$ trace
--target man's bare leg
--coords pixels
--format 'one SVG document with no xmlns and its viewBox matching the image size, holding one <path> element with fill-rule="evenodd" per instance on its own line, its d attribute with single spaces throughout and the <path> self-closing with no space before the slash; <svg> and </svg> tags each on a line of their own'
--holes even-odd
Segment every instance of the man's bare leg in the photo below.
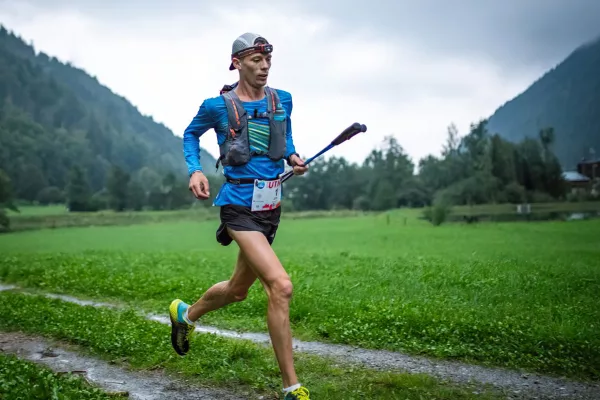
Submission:
<svg viewBox="0 0 600 400">
<path fill-rule="evenodd" d="M 169 312 L 171 323 L 171 342 L 174 349 L 179 355 L 184 356 L 189 350 L 189 341 L 194 329 L 194 324 L 200 317 L 208 312 L 221 308 L 231 303 L 243 300 L 247 295 L 249 289 L 256 280 L 256 276 L 245 260 L 241 250 L 231 279 L 213 285 L 195 304 L 189 307 L 182 300 L 178 299 L 173 300 L 169 307 Z"/>
<path fill-rule="evenodd" d="M 188 317 L 190 321 L 194 322 L 207 313 L 226 306 L 234 302 L 243 301 L 247 296 L 248 290 L 256 280 L 257 277 L 246 261 L 243 253 L 240 249 L 237 260 L 235 269 L 230 279 L 226 281 L 219 282 L 207 290 L 199 300 L 188 308 Z"/>
<path fill-rule="evenodd" d="M 291 299 L 293 289 L 291 280 L 265 237 L 262 233 L 254 231 L 236 231 L 228 230 L 230 236 L 236 241 L 245 257 L 245 259 L 263 285 L 268 297 L 268 307 L 267 320 L 269 332 L 282 377 L 284 387 L 289 387 L 298 383 L 293 361 L 292 344 L 292 337 L 289 318 L 289 303 Z"/>
</svg>

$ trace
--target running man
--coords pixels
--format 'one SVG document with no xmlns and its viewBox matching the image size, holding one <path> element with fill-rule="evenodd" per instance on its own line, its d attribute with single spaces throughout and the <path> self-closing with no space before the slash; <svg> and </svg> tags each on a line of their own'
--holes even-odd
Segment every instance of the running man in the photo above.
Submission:
<svg viewBox="0 0 600 400">
<path fill-rule="evenodd" d="M 198 320 L 205 314 L 246 298 L 249 289 L 258 278 L 268 297 L 267 323 L 271 340 L 282 377 L 284 400 L 309 400 L 309 392 L 298 380 L 293 363 L 292 340 L 289 317 L 289 305 L 292 294 L 292 281 L 271 247 L 280 221 L 281 182 L 277 179 L 284 171 L 285 162 L 292 166 L 295 174 L 304 174 L 308 168 L 295 151 L 291 128 L 292 96 L 287 91 L 267 87 L 267 79 L 271 64 L 272 45 L 260 35 L 246 32 L 233 42 L 230 70 L 238 69 L 239 77 L 237 84 L 224 88 L 220 96 L 206 99 L 184 133 L 184 153 L 190 177 L 189 188 L 198 199 L 205 200 L 209 198 L 209 183 L 199 162 L 199 137 L 212 128 L 216 132 L 220 150 L 219 163 L 223 164 L 226 181 L 217 194 L 213 205 L 220 207 L 220 225 L 216 232 L 216 240 L 225 247 L 236 241 L 239 248 L 238 258 L 230 279 L 216 284 L 207 290 L 200 299 L 191 306 L 178 299 L 171 303 L 169 311 L 172 324 L 171 342 L 176 352 L 183 357 L 189 350 L 189 339 Z"/>
</svg>

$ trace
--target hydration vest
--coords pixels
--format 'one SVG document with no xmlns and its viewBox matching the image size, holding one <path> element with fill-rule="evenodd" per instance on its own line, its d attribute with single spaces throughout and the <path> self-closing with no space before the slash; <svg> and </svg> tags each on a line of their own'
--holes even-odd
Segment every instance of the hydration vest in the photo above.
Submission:
<svg viewBox="0 0 600 400">
<path fill-rule="evenodd" d="M 265 86 L 265 92 L 267 99 L 267 112 L 249 114 L 245 109 L 237 94 L 232 90 L 237 84 L 232 85 L 225 85 L 221 91 L 221 95 L 226 103 L 228 118 L 228 130 L 225 141 L 220 145 L 220 155 L 216 165 L 217 170 L 220 162 L 223 166 L 238 166 L 246 164 L 256 153 L 251 151 L 248 130 L 248 120 L 255 118 L 268 118 L 270 131 L 269 148 L 266 154 L 272 161 L 278 161 L 284 158 L 286 151 L 286 139 L 287 123 L 286 112 L 281 105 L 277 91 Z"/>
</svg>

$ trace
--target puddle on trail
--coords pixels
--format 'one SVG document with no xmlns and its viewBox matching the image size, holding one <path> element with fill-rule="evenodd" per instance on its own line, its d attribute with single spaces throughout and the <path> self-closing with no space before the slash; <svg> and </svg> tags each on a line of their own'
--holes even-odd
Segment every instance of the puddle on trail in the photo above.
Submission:
<svg viewBox="0 0 600 400">
<path fill-rule="evenodd" d="M 46 340 L 18 333 L 0 333 L 0 351 L 10 354 L 14 354 L 23 359 L 46 365 L 56 372 L 75 372 L 107 392 L 129 392 L 128 398 L 136 400 L 165 400 L 169 399 L 192 400 L 223 400 L 244 399 L 238 395 L 233 395 L 217 389 L 197 389 L 169 379 L 159 372 L 146 372 L 142 373 L 130 372 L 104 361 L 80 355 L 74 352 L 58 347 L 54 347 Z"/>
<path fill-rule="evenodd" d="M 118 306 L 113 304 L 79 299 L 71 296 L 55 294 L 45 293 L 44 296 L 55 299 L 59 299 L 68 302 L 73 303 L 84 306 L 91 306 L 101 308 L 118 308 Z"/>
<path fill-rule="evenodd" d="M 581 383 L 564 379 L 500 368 L 485 367 L 454 361 L 437 360 L 424 357 L 413 356 L 390 351 L 364 349 L 353 346 L 301 341 L 293 338 L 294 351 L 329 357 L 344 362 L 356 363 L 372 369 L 427 374 L 440 379 L 466 384 L 488 384 L 510 393 L 512 399 L 532 399 L 541 398 L 549 400 L 554 399 L 600 399 L 600 383 Z M 270 337 L 264 333 L 242 333 L 208 326 L 198 325 L 195 332 L 216 334 L 223 337 L 248 340 L 266 346 L 270 345 Z M 70 296 L 50 294 L 43 294 L 47 297 L 56 298 L 81 305 L 91 305 L 96 307 L 117 306 L 104 303 L 81 300 Z M 168 315 L 152 315 L 145 315 L 150 320 L 170 325 Z"/>
<path fill-rule="evenodd" d="M 7 291 L 12 290 L 17 288 L 16 286 L 12 285 L 5 285 L 0 283 L 0 292 L 3 291 Z"/>
</svg>

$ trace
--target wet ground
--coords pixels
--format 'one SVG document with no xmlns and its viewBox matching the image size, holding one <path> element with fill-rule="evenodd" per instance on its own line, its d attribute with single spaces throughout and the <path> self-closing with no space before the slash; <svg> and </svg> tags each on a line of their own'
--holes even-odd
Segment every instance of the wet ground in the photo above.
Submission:
<svg viewBox="0 0 600 400">
<path fill-rule="evenodd" d="M 579 383 L 564 379 L 506 369 L 486 367 L 451 361 L 436 360 L 388 351 L 363 349 L 351 346 L 300 341 L 293 339 L 294 351 L 304 352 L 336 359 L 341 363 L 348 362 L 356 363 L 371 368 L 380 370 L 428 374 L 437 378 L 457 383 L 488 384 L 509 394 L 510 398 L 529 399 L 581 399 L 600 400 L 600 383 L 592 384 Z M 241 333 L 204 326 L 198 326 L 195 331 L 205 333 L 212 333 L 222 336 L 249 340 L 256 343 L 268 345 L 270 340 L 268 335 L 259 333 Z M 170 324 L 169 318 L 165 316 L 149 315 L 150 319 L 166 324 Z"/>
<path fill-rule="evenodd" d="M 6 333 L 0 332 L 0 351 L 9 354 L 16 354 L 19 358 L 42 364 L 59 373 L 72 372 L 81 376 L 93 385 L 97 386 L 110 393 L 129 393 L 127 398 L 137 400 L 170 400 L 174 399 L 189 400 L 221 400 L 246 399 L 238 395 L 234 395 L 218 389 L 206 389 L 188 386 L 184 383 L 172 380 L 160 372 L 133 372 L 127 371 L 120 367 L 98 359 L 84 356 L 55 343 L 42 338 L 18 333 Z"/>
</svg>

